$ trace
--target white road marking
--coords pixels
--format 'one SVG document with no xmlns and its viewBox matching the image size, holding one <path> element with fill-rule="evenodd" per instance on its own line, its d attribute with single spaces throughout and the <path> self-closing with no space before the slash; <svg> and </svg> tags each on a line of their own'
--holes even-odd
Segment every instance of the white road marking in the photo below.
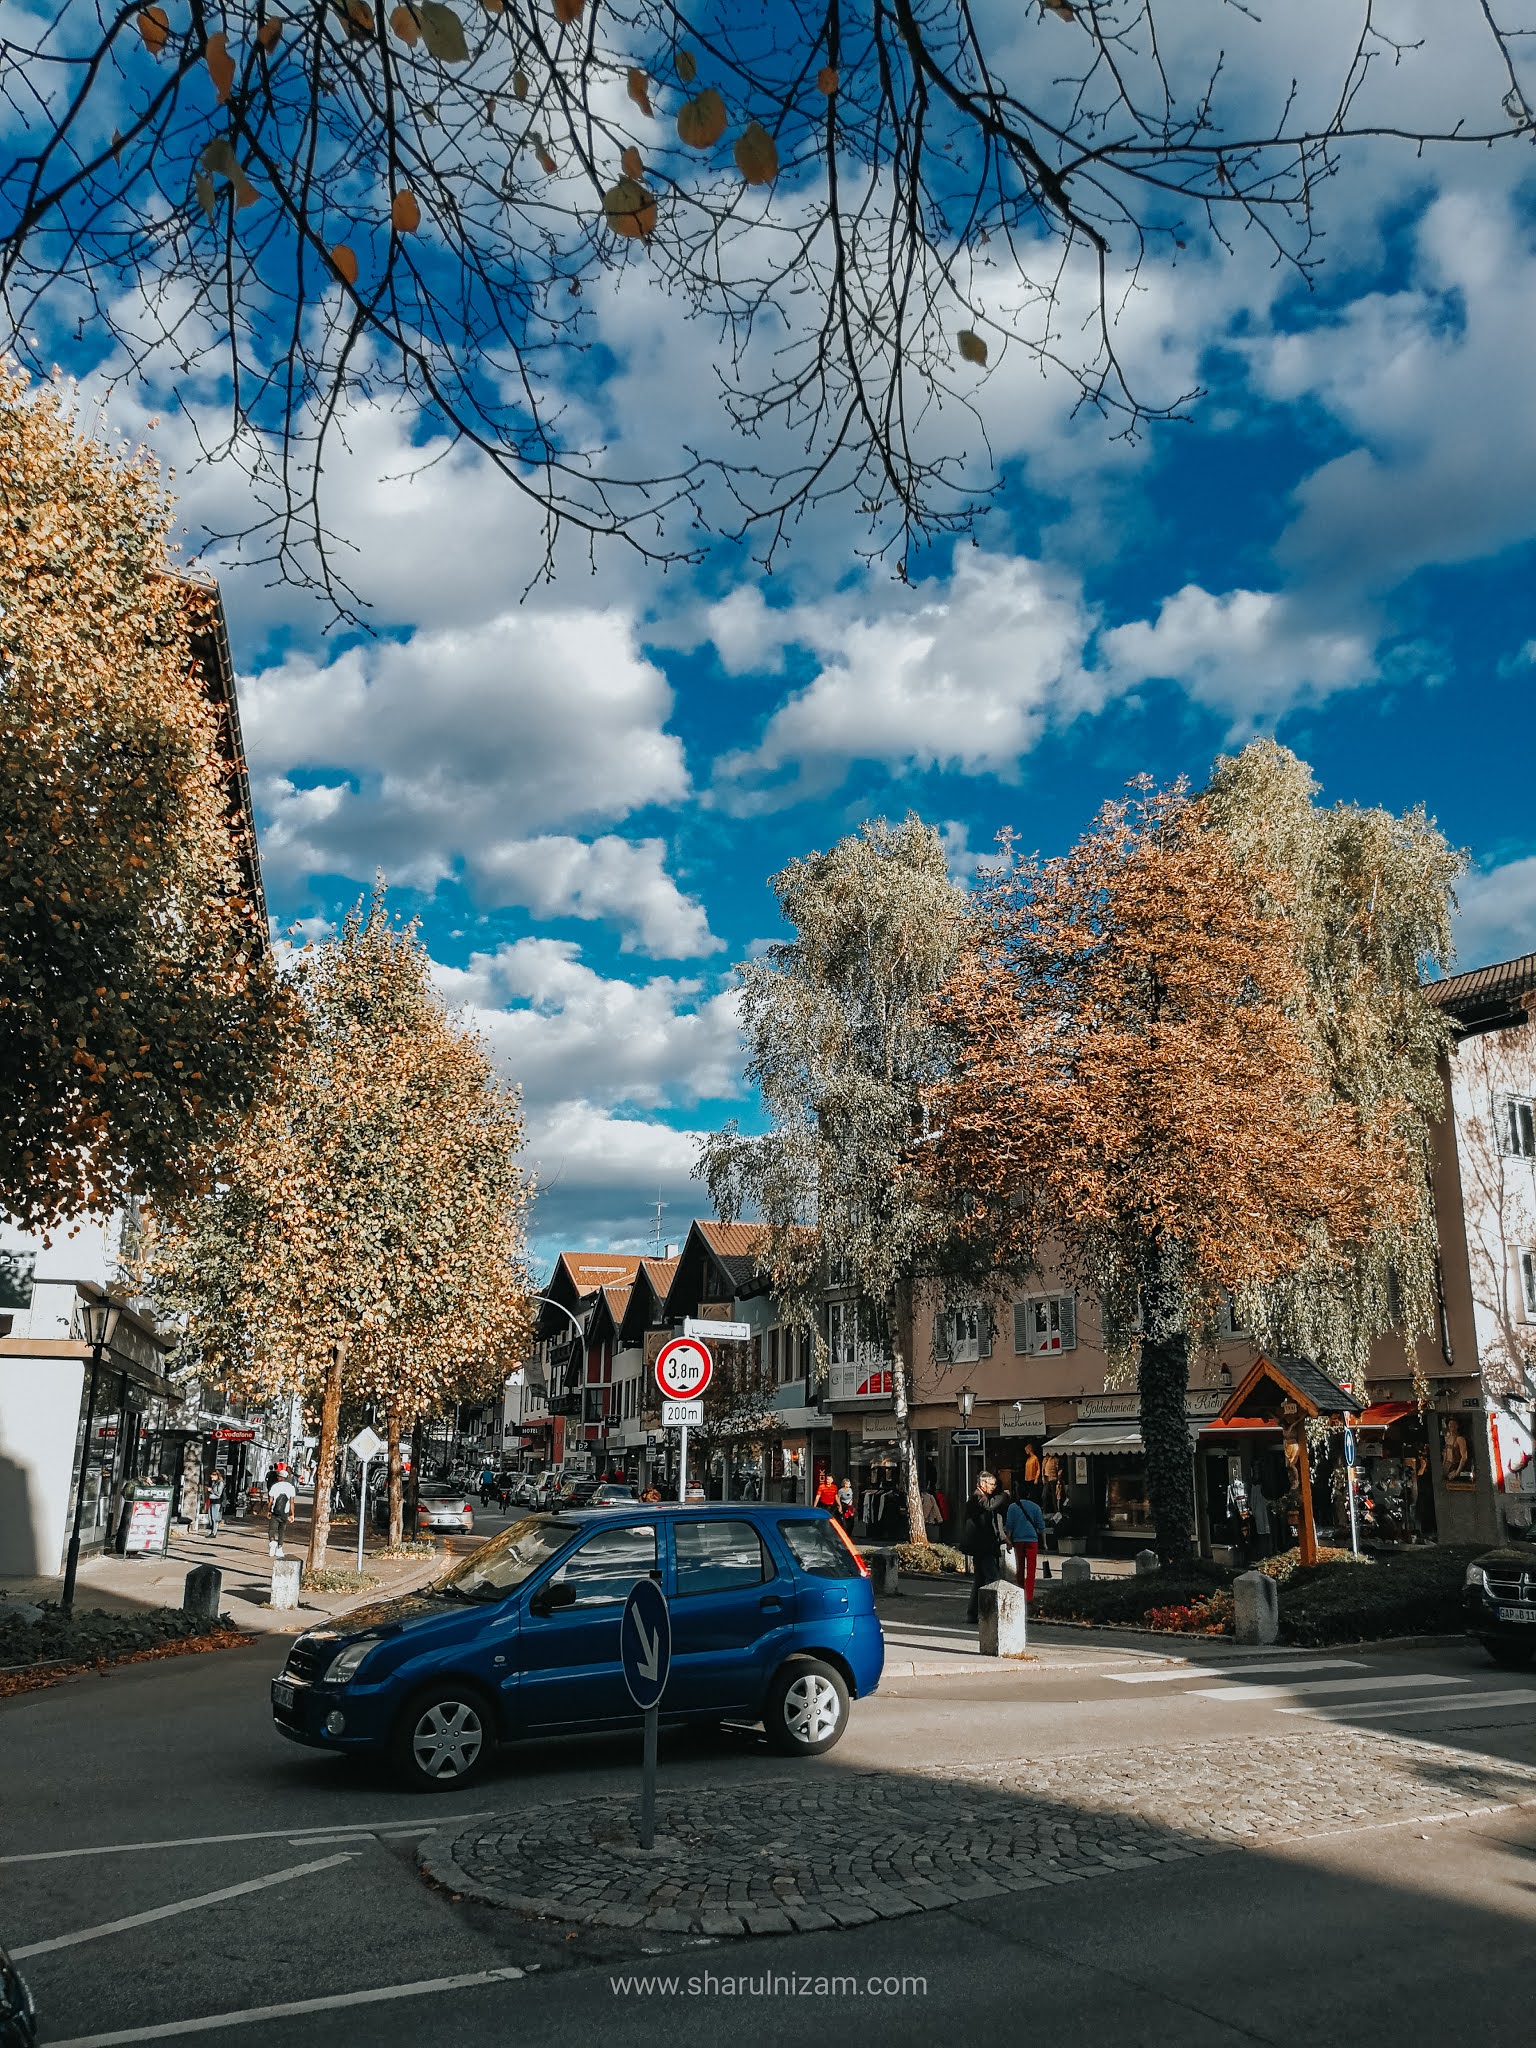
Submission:
<svg viewBox="0 0 1536 2048">
<path fill-rule="evenodd" d="M 280 1840 L 303 1843 L 342 1839 L 405 1828 L 408 1824 L 398 1819 L 393 1822 L 369 1822 L 315 1826 L 309 1829 L 293 1825 L 259 1831 L 80 1847 L 42 1852 L 26 1852 L 0 1856 L 0 1866 L 105 1855 L 266 1840 Z M 462 1821 L 490 1817 L 491 1809 L 471 1812 L 448 1814 L 422 1825 L 420 1832 L 435 1832 L 445 1820 Z"/>
<path fill-rule="evenodd" d="M 292 1867 L 189 1899 L 172 1903 L 92 1927 L 13 1949 L 11 1954 L 18 1960 L 46 1954 L 262 1890 L 298 1877 L 334 1868 L 353 1858 L 352 1850 L 328 1858 Z"/>
<path fill-rule="evenodd" d="M 1299 1660 L 1254 1664 L 1234 1664 L 1231 1669 L 1244 1675 L 1251 1673 L 1265 1674 L 1294 1671 L 1302 1676 L 1312 1672 L 1330 1669 L 1366 1669 L 1362 1660 L 1343 1659 Z M 1105 1675 L 1114 1682 L 1132 1684 L 1184 1681 L 1196 1677 L 1210 1677 L 1216 1675 L 1214 1667 L 1184 1665 L 1174 1669 L 1163 1669 L 1147 1672 L 1110 1673 Z"/>
<path fill-rule="evenodd" d="M 1441 1700 L 1400 1702 L 1390 1707 L 1364 1708 L 1351 1714 L 1351 1719 L 1409 1717 L 1424 1714 L 1454 1712 L 1471 1713 L 1489 1705 L 1500 1705 L 1521 1701 L 1536 1707 L 1536 1691 L 1512 1687 L 1448 1701 Z M 1312 1708 L 1280 1708 L 1275 1711 L 1284 1714 L 1303 1715 L 1321 1718 L 1328 1710 Z"/>
<path fill-rule="evenodd" d="M 119 2044 L 155 2041 L 254 2023 L 485 1986 L 523 1979 L 526 1972 L 517 1966 L 501 1966 L 472 1973 L 231 2011 L 202 2017 L 98 2033 L 53 2044 L 53 2048 L 119 2048 Z"/>
<path fill-rule="evenodd" d="M 1245 1686 L 1238 1684 L 1195 1689 L 1184 1697 L 1197 1696 L 1225 1702 L 1269 1699 L 1308 1693 L 1342 1691 L 1389 1691 L 1417 1685 L 1446 1686 L 1464 1686 L 1473 1683 L 1469 1678 L 1418 1672 L 1389 1677 L 1319 1680 L 1296 1685 L 1271 1685 Z"/>
</svg>

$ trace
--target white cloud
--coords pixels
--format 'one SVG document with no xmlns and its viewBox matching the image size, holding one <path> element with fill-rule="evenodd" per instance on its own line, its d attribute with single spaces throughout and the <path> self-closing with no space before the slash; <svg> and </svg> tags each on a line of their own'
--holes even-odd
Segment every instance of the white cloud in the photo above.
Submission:
<svg viewBox="0 0 1536 2048">
<path fill-rule="evenodd" d="M 725 754 L 717 765 L 717 795 L 734 809 L 768 808 L 834 788 L 853 761 L 874 761 L 895 770 L 954 769 L 1011 779 L 1048 724 L 1097 707 L 1101 688 L 1081 663 L 1092 622 L 1072 574 L 1025 558 L 957 550 L 952 574 L 907 589 L 869 583 L 814 604 L 779 612 L 737 601 L 727 605 L 722 629 L 732 662 L 770 667 L 785 644 L 805 645 L 823 659 L 818 676 L 773 712 L 757 746 Z"/>
<path fill-rule="evenodd" d="M 465 969 L 435 966 L 435 976 L 448 1002 L 464 1008 L 489 1040 L 501 1071 L 522 1087 L 528 1104 L 545 1108 L 567 1099 L 654 1109 L 736 1095 L 742 1088 L 737 994 L 733 989 L 706 998 L 701 981 L 658 976 L 639 983 L 601 976 L 582 962 L 579 948 L 566 941 L 530 937 L 502 946 L 493 954 L 474 954 Z"/>
<path fill-rule="evenodd" d="M 668 959 L 692 958 L 722 950 L 723 942 L 711 933 L 702 904 L 682 894 L 665 869 L 666 842 L 656 837 L 635 842 L 613 834 L 589 842 L 562 835 L 543 835 L 530 840 L 505 842 L 487 847 L 473 865 L 480 892 L 499 903 L 520 903 L 541 919 L 567 915 L 585 919 L 609 919 L 627 928 L 620 949 Z"/>
<path fill-rule="evenodd" d="M 1156 621 L 1137 621 L 1103 632 L 1100 645 L 1110 667 L 1129 687 L 1153 678 L 1176 680 L 1196 703 L 1229 715 L 1238 730 L 1272 719 L 1300 703 L 1376 680 L 1373 637 L 1354 624 L 1314 625 L 1294 595 L 1241 589 L 1219 596 L 1189 584 L 1161 604 Z"/>
<path fill-rule="evenodd" d="M 1467 875 L 1458 889 L 1460 907 L 1455 926 L 1457 957 L 1453 971 L 1463 971 L 1536 951 L 1536 854 Z"/>
</svg>

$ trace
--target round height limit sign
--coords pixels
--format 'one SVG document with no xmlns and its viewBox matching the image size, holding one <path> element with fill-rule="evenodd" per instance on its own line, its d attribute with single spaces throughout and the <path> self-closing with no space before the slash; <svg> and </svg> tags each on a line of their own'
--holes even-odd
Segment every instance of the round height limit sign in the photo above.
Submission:
<svg viewBox="0 0 1536 2048">
<path fill-rule="evenodd" d="M 713 1376 L 713 1361 L 710 1351 L 702 1342 L 692 1338 L 679 1338 L 669 1342 L 658 1354 L 655 1369 L 659 1390 L 667 1399 L 683 1401 L 701 1397 Z"/>
</svg>

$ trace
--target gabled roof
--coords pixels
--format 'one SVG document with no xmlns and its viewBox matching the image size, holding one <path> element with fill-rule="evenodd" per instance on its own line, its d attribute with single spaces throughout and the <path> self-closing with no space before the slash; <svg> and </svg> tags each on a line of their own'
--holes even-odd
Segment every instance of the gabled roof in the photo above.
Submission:
<svg viewBox="0 0 1536 2048">
<path fill-rule="evenodd" d="M 601 1341 L 605 1323 L 616 1337 L 621 1327 L 624 1311 L 632 1291 L 628 1286 L 606 1286 L 598 1290 L 596 1302 L 588 1326 L 588 1343 Z"/>
<path fill-rule="evenodd" d="M 1292 1401 L 1304 1417 L 1358 1413 L 1360 1402 L 1311 1361 L 1289 1356 L 1275 1361 L 1260 1356 L 1224 1403 L 1217 1419 L 1222 1425 L 1245 1419 L 1272 1419 L 1279 1414 L 1281 1402 Z"/>
<path fill-rule="evenodd" d="M 640 1262 L 634 1283 L 630 1290 L 619 1331 L 620 1343 L 626 1346 L 642 1344 L 646 1331 L 663 1322 L 667 1296 L 678 1265 L 678 1260 L 643 1257 Z"/>
<path fill-rule="evenodd" d="M 600 1252 L 562 1252 L 557 1258 L 551 1276 L 542 1293 L 573 1312 L 588 1302 L 606 1285 L 630 1285 L 640 1262 L 638 1255 Z M 570 1327 L 563 1315 L 543 1302 L 540 1308 L 534 1334 L 541 1339 L 569 1335 Z"/>
<path fill-rule="evenodd" d="M 1514 1028 L 1531 1021 L 1530 1000 L 1536 996 L 1536 952 L 1422 984 L 1425 997 L 1448 1013 L 1460 1035 L 1467 1036 L 1489 1031 Z"/>
<path fill-rule="evenodd" d="M 738 1299 L 765 1293 L 769 1284 L 755 1257 L 768 1238 L 767 1225 L 723 1222 L 713 1219 L 693 1219 L 666 1296 L 666 1316 L 673 1322 L 696 1312 L 703 1300 Z"/>
</svg>

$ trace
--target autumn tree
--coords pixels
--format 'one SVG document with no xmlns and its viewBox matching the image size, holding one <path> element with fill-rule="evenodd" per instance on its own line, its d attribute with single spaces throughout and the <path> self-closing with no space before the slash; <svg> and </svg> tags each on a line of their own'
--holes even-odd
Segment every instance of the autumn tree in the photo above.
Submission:
<svg viewBox="0 0 1536 2048">
<path fill-rule="evenodd" d="M 101 342 L 114 377 L 161 366 L 226 394 L 229 455 L 247 466 L 288 572 L 327 575 L 320 474 L 355 394 L 401 401 L 431 432 L 481 451 L 546 518 L 665 557 L 696 546 L 696 519 L 775 540 L 801 508 L 839 494 L 895 546 L 965 524 L 991 479 L 975 462 L 983 373 L 1009 347 L 1064 378 L 1120 432 L 1178 407 L 1187 393 L 1140 390 L 1123 364 L 1116 323 L 1150 260 L 1219 259 L 1246 241 L 1308 280 L 1319 262 L 1319 205 L 1333 176 L 1375 153 L 1526 137 L 1534 126 L 1523 33 L 1492 0 L 1442 0 L 1404 40 L 1375 0 L 1332 0 L 1305 37 L 1291 8 L 1170 5 L 1168 0 L 1032 0 L 985 10 L 941 0 L 718 0 L 701 10 L 658 0 L 154 0 L 142 6 L 64 0 L 50 9 L 6 9 L 0 47 L 8 161 L 0 177 L 0 285 L 11 328 L 46 360 L 66 332 Z M 619 461 L 584 359 L 613 336 L 603 317 L 616 293 L 637 291 L 703 323 L 720 420 Z"/>
<path fill-rule="evenodd" d="M 172 508 L 151 457 L 110 446 L 79 429 L 56 388 L 32 393 L 21 376 L 0 368 L 0 1200 L 23 1227 L 47 1229 L 79 1214 L 106 1212 L 134 1195 L 168 1196 L 183 1188 L 200 1138 L 247 1102 L 273 1055 L 276 1009 L 266 926 L 251 867 L 231 831 L 227 739 L 193 653 L 196 636 L 212 631 L 217 593 L 173 573 L 167 540 Z"/>
<path fill-rule="evenodd" d="M 943 1268 L 954 1247 L 945 1204 L 903 1167 L 922 1116 L 922 1096 L 944 1073 L 944 1045 L 932 1013 L 933 998 L 954 970 L 964 922 L 965 898 L 950 879 L 938 833 L 911 815 L 899 827 L 873 820 L 829 850 L 791 862 L 771 882 L 794 936 L 740 967 L 747 1079 L 759 1089 L 770 1127 L 764 1134 L 743 1133 L 733 1121 L 703 1142 L 697 1167 L 724 1219 L 752 1211 L 767 1225 L 758 1258 L 790 1325 L 813 1333 L 824 1360 L 821 1309 L 829 1270 L 846 1271 L 859 1291 L 859 1341 L 888 1364 L 912 1541 L 926 1542 L 910 1423 L 910 1346 L 915 1288 Z"/>
<path fill-rule="evenodd" d="M 367 908 L 352 911 L 335 939 L 302 951 L 292 972 L 301 1020 L 278 1083 L 208 1164 L 212 1192 L 160 1219 L 151 1252 L 156 1292 L 188 1316 L 188 1339 L 254 1397 L 271 1398 L 299 1388 L 320 1412 L 310 1569 L 324 1564 L 343 1394 L 382 1404 L 389 1421 L 393 1532 L 399 1532 L 399 1437 L 415 1417 L 448 1399 L 483 1398 L 498 1386 L 527 1335 L 523 1245 L 530 1180 L 518 1160 L 523 1125 L 517 1094 L 495 1078 L 483 1043 L 455 1023 L 436 994 L 416 928 L 392 925 L 381 888 Z"/>
<path fill-rule="evenodd" d="M 1417 1164 L 1395 1098 L 1351 1099 L 1333 1088 L 1317 1048 L 1292 881 L 1214 828 L 1211 803 L 1148 788 L 1108 807 L 1070 853 L 1055 859 L 1014 857 L 982 894 L 972 934 L 938 1008 L 955 1046 L 955 1070 L 929 1097 L 940 1140 L 923 1154 L 923 1172 L 941 1198 L 969 1205 L 969 1230 L 1021 1263 L 1051 1247 L 1103 1301 L 1106 1326 L 1135 1360 L 1151 1508 L 1162 1561 L 1175 1564 L 1194 1550 L 1192 1459 L 1186 1408 L 1190 1350 L 1225 1293 L 1281 1288 L 1290 1276 L 1340 1273 L 1377 1234 L 1409 1230 L 1418 1205 Z"/>
</svg>

